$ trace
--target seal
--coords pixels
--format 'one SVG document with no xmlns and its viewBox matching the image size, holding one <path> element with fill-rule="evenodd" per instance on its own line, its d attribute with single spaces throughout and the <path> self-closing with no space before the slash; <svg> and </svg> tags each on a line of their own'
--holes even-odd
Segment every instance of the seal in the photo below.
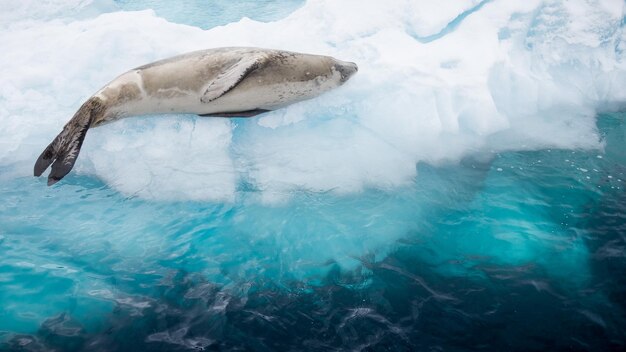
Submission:
<svg viewBox="0 0 626 352">
<path fill-rule="evenodd" d="M 181 55 L 142 66 L 122 74 L 98 91 L 82 105 L 58 135 L 41 154 L 34 165 L 34 175 L 38 177 L 52 164 L 51 171 L 48 177 L 48 185 L 55 184 L 70 172 L 77 158 L 88 129 L 126 117 L 150 114 L 184 113 L 220 117 L 249 117 L 284 107 L 290 104 L 315 97 L 345 83 L 358 69 L 355 63 L 341 61 L 331 57 L 268 49 L 234 47 L 203 50 Z"/>
</svg>

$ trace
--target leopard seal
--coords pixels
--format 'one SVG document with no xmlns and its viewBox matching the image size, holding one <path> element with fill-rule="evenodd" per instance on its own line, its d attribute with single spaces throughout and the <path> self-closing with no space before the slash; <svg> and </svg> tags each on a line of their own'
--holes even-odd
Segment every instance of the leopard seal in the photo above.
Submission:
<svg viewBox="0 0 626 352">
<path fill-rule="evenodd" d="M 229 47 L 191 52 L 138 67 L 119 76 L 99 90 L 82 105 L 58 135 L 39 156 L 34 167 L 34 175 L 38 177 L 52 164 L 51 171 L 48 177 L 48 185 L 55 184 L 70 172 L 77 158 L 88 129 L 126 117 L 150 114 L 184 113 L 220 117 L 248 117 L 283 107 L 296 102 L 312 98 L 343 84 L 358 70 L 357 64 L 338 60 L 332 57 L 261 48 Z"/>
</svg>

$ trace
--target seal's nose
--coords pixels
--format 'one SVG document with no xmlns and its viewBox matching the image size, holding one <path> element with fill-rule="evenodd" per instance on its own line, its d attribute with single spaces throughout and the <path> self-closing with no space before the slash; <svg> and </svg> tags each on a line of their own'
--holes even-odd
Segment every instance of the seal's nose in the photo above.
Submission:
<svg viewBox="0 0 626 352">
<path fill-rule="evenodd" d="M 335 69 L 341 74 L 341 83 L 345 82 L 353 75 L 358 71 L 358 67 L 355 63 L 349 62 L 338 61 L 338 63 L 334 65 Z"/>
</svg>

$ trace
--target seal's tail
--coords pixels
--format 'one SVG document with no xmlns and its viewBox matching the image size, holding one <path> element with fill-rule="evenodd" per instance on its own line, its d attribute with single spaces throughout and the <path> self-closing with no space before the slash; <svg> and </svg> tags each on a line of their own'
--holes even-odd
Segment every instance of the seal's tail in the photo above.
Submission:
<svg viewBox="0 0 626 352">
<path fill-rule="evenodd" d="M 51 172 L 48 177 L 48 186 L 53 185 L 67 175 L 73 167 L 78 156 L 88 129 L 89 129 L 97 114 L 102 114 L 102 104 L 98 98 L 91 98 L 79 109 L 71 120 L 66 124 L 61 132 L 48 146 L 42 153 L 37 160 L 34 167 L 34 176 L 39 176 L 52 164 Z"/>
<path fill-rule="evenodd" d="M 49 145 L 38 158 L 34 167 L 34 175 L 39 176 L 52 164 L 51 172 L 48 177 L 48 186 L 52 185 L 60 180 L 69 173 L 73 167 L 88 129 L 89 125 L 85 125 L 75 126 L 68 124 L 63 130 Z"/>
</svg>

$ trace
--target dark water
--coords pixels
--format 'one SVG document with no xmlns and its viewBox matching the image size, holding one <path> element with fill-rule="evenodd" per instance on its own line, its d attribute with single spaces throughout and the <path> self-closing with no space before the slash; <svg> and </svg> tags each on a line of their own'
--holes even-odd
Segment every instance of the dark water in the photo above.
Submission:
<svg viewBox="0 0 626 352">
<path fill-rule="evenodd" d="M 553 150 L 502 153 L 487 159 L 468 158 L 459 165 L 434 167 L 420 163 L 418 177 L 411 188 L 393 194 L 372 190 L 353 196 L 302 194 L 285 206 L 267 207 L 240 202 L 234 205 L 187 203 L 160 203 L 124 198 L 92 179 L 74 176 L 66 187 L 46 192 L 30 177 L 2 183 L 0 249 L 1 349 L 34 351 L 245 350 L 265 351 L 274 350 L 622 350 L 626 348 L 626 194 L 623 187 L 626 176 L 626 114 L 601 115 L 597 120 L 606 145 L 605 151 Z M 344 239 L 364 237 L 360 252 Z M 371 242 L 377 235 L 385 240 Z M 341 253 L 358 253 L 342 258 Z"/>
</svg>

